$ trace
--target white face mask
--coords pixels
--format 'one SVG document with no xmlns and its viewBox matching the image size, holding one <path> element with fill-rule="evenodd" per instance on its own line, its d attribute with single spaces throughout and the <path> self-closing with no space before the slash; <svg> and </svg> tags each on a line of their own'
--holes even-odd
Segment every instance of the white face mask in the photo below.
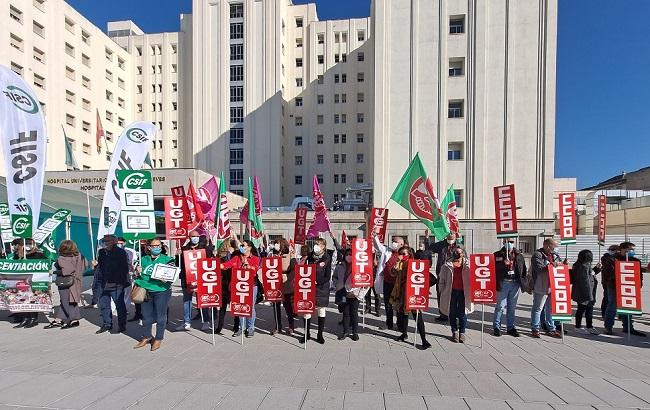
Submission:
<svg viewBox="0 0 650 410">
<path fill-rule="evenodd" d="M 321 245 L 314 245 L 313 249 L 314 253 L 320 255 L 322 251 L 322 250 L 320 246 Z"/>
<path fill-rule="evenodd" d="M 448 238 L 447 243 L 450 245 L 454 244 L 455 240 L 451 239 L 449 239 Z"/>
<path fill-rule="evenodd" d="M 391 250 L 396 251 L 399 249 L 399 244 L 396 242 L 392 242 L 391 245 Z"/>
<path fill-rule="evenodd" d="M 32 250 L 33 249 L 31 245 L 26 245 L 24 248 L 26 252 L 28 252 Z"/>
<path fill-rule="evenodd" d="M 279 251 L 280 250 L 280 246 L 279 244 L 275 244 L 273 247 L 273 248 L 275 251 Z"/>
</svg>

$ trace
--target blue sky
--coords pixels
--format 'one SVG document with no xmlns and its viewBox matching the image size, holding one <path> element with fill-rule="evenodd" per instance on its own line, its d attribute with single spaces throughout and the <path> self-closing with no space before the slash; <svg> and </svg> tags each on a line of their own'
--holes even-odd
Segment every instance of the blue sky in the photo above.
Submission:
<svg viewBox="0 0 650 410">
<path fill-rule="evenodd" d="M 628 172 L 649 165 L 648 154 L 650 150 L 650 47 L 646 41 L 650 36 L 650 25 L 647 20 L 650 15 L 650 0 L 559 0 L 557 72 L 556 177 L 578 177 L 578 187 L 589 186 L 624 171 Z M 78 11 L 105 30 L 106 22 L 112 20 L 131 19 L 146 32 L 177 31 L 179 24 L 178 14 L 191 12 L 191 0 L 66 0 Z M 370 0 L 316 0 L 319 18 L 326 19 L 369 16 Z M 307 0 L 294 0 L 294 3 L 307 3 Z"/>
</svg>

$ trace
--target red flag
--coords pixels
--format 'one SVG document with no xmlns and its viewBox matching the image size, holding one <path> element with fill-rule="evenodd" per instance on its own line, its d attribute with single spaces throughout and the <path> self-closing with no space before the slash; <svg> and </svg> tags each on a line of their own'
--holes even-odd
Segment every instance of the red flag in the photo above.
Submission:
<svg viewBox="0 0 650 410">
<path fill-rule="evenodd" d="M 496 290 L 496 281 L 495 258 L 493 253 L 487 254 L 474 254 L 470 255 L 470 269 L 471 291 L 471 301 L 475 303 L 496 303 L 497 299 Z"/>
<path fill-rule="evenodd" d="M 186 216 L 184 212 L 186 205 L 184 198 L 164 197 L 165 213 L 165 223 L 166 239 L 170 240 L 177 239 L 185 239 L 188 235 L 187 226 L 188 228 Z"/>
<path fill-rule="evenodd" d="M 598 239 L 599 245 L 604 245 L 606 238 L 606 224 L 607 202 L 607 195 L 599 195 L 598 198 Z"/>
<path fill-rule="evenodd" d="M 412 310 L 426 310 L 429 306 L 429 275 L 430 263 L 429 261 L 412 259 L 408 261 L 408 268 L 406 282 L 406 293 L 405 308 L 407 311 Z"/>
<path fill-rule="evenodd" d="M 343 249 L 347 249 L 350 248 L 351 244 L 344 230 L 342 231 L 341 246 Z"/>
<path fill-rule="evenodd" d="M 313 176 L 313 195 L 314 217 L 312 223 L 309 228 L 307 234 L 308 238 L 316 237 L 321 232 L 331 232 L 331 226 L 324 199 L 319 186 L 318 180 L 316 175 Z"/>
<path fill-rule="evenodd" d="M 197 225 L 204 221 L 205 217 L 201 205 L 198 200 L 194 187 L 191 181 L 190 182 L 188 192 L 188 204 L 190 204 L 190 212 L 192 216 L 192 220 L 195 225 Z"/>
<path fill-rule="evenodd" d="M 102 126 L 101 120 L 98 109 L 96 111 L 96 145 L 97 153 L 100 154 L 101 152 L 101 138 L 104 137 L 104 130 Z"/>
<path fill-rule="evenodd" d="M 388 208 L 377 208 L 373 207 L 370 212 L 368 227 L 368 233 L 367 237 L 378 228 L 378 232 L 377 234 L 378 238 L 381 243 L 385 243 L 385 236 L 387 227 L 388 215 Z"/>
<path fill-rule="evenodd" d="M 209 259 L 202 259 L 198 261 L 198 269 L 196 295 L 197 302 L 197 306 L 199 309 L 203 308 L 220 307 L 222 298 L 222 286 L 221 279 L 220 260 L 217 258 L 211 258 Z"/>
</svg>

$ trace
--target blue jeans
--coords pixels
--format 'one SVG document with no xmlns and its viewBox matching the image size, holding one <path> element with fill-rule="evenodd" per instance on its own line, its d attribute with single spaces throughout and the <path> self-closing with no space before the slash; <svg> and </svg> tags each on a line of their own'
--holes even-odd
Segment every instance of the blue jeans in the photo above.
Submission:
<svg viewBox="0 0 650 410">
<path fill-rule="evenodd" d="M 465 333 L 467 318 L 465 311 L 465 296 L 463 290 L 456 290 L 452 289 L 450 301 L 449 316 L 449 320 L 451 327 L 452 332 L 458 331 L 461 333 Z"/>
<path fill-rule="evenodd" d="M 546 311 L 544 322 L 548 327 L 549 330 L 553 330 L 555 328 L 554 323 L 551 317 L 550 295 L 546 295 L 535 293 L 533 295 L 533 306 L 531 310 L 531 326 L 532 330 L 539 330 L 540 326 L 542 309 Z"/>
<path fill-rule="evenodd" d="M 156 331 L 155 340 L 163 340 L 167 319 L 167 310 L 169 302 L 171 298 L 171 288 L 165 291 L 157 292 L 147 291 L 147 297 L 142 305 L 142 313 L 143 317 L 142 321 L 143 331 L 143 338 L 152 338 L 152 325 L 156 322 Z"/>
<path fill-rule="evenodd" d="M 497 303 L 495 307 L 495 316 L 493 324 L 493 329 L 500 329 L 501 319 L 504 312 L 507 308 L 507 329 L 510 330 L 515 328 L 515 319 L 516 321 L 515 311 L 520 291 L 520 284 L 516 281 L 507 281 L 505 280 L 501 282 L 501 289 L 497 295 Z"/>
<path fill-rule="evenodd" d="M 113 318 L 111 306 L 111 300 L 115 303 L 118 319 L 118 325 L 121 329 L 126 327 L 127 312 L 124 300 L 124 286 L 119 285 L 113 290 L 108 290 L 102 289 L 99 300 L 100 309 L 104 327 L 112 327 L 113 323 Z"/>
<path fill-rule="evenodd" d="M 605 313 L 604 326 L 606 328 L 613 328 L 616 315 L 616 292 L 614 288 L 607 288 L 607 305 Z M 628 323 L 625 323 L 626 328 Z"/>
<path fill-rule="evenodd" d="M 185 289 L 183 289 L 183 316 L 185 324 L 190 324 L 191 320 L 193 292 L 189 292 Z M 210 320 L 209 316 L 210 314 L 208 307 L 201 310 L 203 314 L 202 318 L 202 322 L 209 322 Z"/>
<path fill-rule="evenodd" d="M 254 333 L 256 316 L 255 303 L 257 296 L 257 290 L 258 292 L 257 286 L 253 286 L 253 298 L 252 315 L 250 318 L 244 317 L 240 317 L 240 324 L 242 330 L 247 330 L 249 334 Z"/>
</svg>

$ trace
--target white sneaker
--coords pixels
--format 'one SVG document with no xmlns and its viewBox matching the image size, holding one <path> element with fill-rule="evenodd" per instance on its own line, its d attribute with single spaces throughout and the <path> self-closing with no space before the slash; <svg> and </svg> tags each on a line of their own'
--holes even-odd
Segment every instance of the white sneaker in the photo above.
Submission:
<svg viewBox="0 0 650 410">
<path fill-rule="evenodd" d="M 191 325 L 188 323 L 184 323 L 175 328 L 175 331 L 187 331 L 191 330 Z"/>
<path fill-rule="evenodd" d="M 210 323 L 206 322 L 202 324 L 201 331 L 207 331 L 211 330 L 211 326 Z"/>
<path fill-rule="evenodd" d="M 588 334 L 588 333 L 587 329 L 583 328 L 575 328 L 576 333 L 583 334 Z"/>
</svg>

